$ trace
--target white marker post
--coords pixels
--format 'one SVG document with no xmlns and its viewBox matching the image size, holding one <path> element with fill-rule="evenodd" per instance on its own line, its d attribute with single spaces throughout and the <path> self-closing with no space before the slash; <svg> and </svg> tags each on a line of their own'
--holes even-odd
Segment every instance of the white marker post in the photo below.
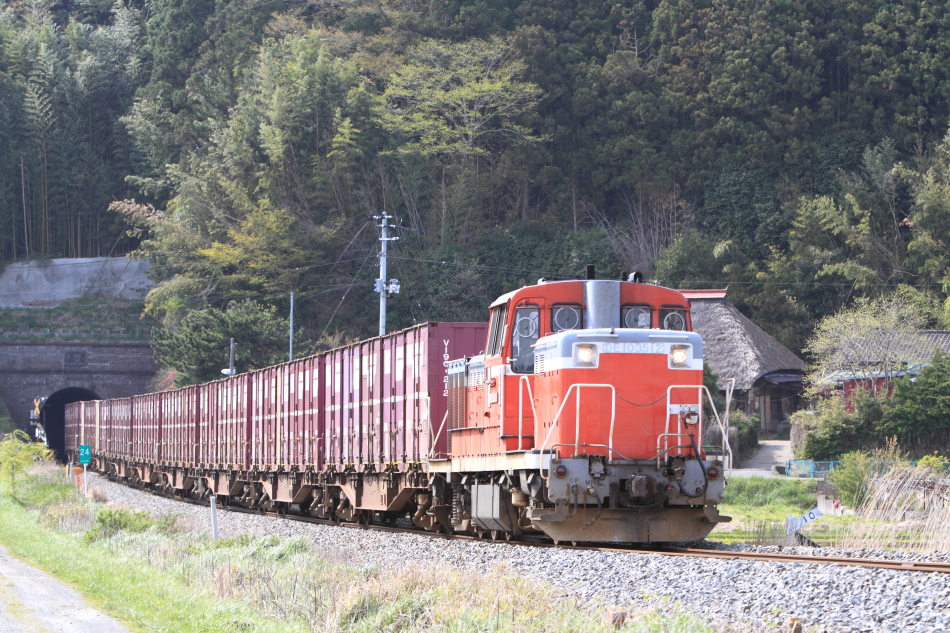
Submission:
<svg viewBox="0 0 950 633">
<path fill-rule="evenodd" d="M 88 498 L 87 472 L 87 464 L 83 464 L 83 486 L 84 498 Z"/>
<path fill-rule="evenodd" d="M 216 496 L 212 495 L 210 498 L 210 502 L 212 525 L 212 536 L 214 541 L 218 541 L 218 525 L 217 521 L 216 500 Z"/>
<path fill-rule="evenodd" d="M 821 511 L 817 507 L 800 517 L 789 516 L 787 519 L 787 534 L 789 537 L 806 525 L 812 522 L 823 515 Z"/>
</svg>

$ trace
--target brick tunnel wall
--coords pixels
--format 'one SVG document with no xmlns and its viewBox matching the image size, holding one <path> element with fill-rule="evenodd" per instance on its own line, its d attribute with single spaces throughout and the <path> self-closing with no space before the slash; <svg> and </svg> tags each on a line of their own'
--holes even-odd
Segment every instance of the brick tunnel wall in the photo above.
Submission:
<svg viewBox="0 0 950 633">
<path fill-rule="evenodd" d="M 158 369 L 148 342 L 69 342 L 47 341 L 0 341 L 0 394 L 16 425 L 25 430 L 29 428 L 29 417 L 35 397 L 47 397 L 62 389 L 73 387 L 89 390 L 102 398 L 124 397 L 148 392 L 150 383 Z"/>
</svg>

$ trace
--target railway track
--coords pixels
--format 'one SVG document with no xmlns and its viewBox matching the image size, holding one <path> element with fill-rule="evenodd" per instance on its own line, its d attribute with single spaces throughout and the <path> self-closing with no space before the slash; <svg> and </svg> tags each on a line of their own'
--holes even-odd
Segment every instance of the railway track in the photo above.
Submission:
<svg viewBox="0 0 950 633">
<path fill-rule="evenodd" d="M 530 547 L 569 549 L 589 551 L 635 553 L 675 557 L 695 557 L 730 560 L 746 560 L 760 562 L 800 563 L 826 565 L 833 565 L 902 571 L 950 574 L 950 563 L 926 561 L 910 561 L 803 555 L 799 554 L 751 552 L 692 548 L 658 547 L 654 548 L 636 547 L 608 547 L 600 545 L 591 545 L 560 543 L 538 540 L 509 541 L 505 540 L 494 541 L 473 536 L 436 533 L 418 529 L 372 524 L 338 522 L 294 514 L 255 510 L 239 506 L 227 505 L 225 511 L 284 518 L 309 523 L 333 526 L 340 528 L 370 530 L 404 534 L 421 535 L 436 539 L 493 542 Z M 194 505 L 209 506 L 205 501 L 169 495 L 153 490 L 135 488 L 169 499 Z"/>
</svg>

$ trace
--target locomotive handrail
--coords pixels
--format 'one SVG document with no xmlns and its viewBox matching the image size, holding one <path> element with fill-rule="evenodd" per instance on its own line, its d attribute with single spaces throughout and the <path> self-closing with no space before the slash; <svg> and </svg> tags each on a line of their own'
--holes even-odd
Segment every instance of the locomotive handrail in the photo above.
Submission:
<svg viewBox="0 0 950 633">
<path fill-rule="evenodd" d="M 531 385 L 527 375 L 521 375 L 519 381 L 519 418 L 518 450 L 525 450 L 523 446 L 523 396 L 522 383 L 526 385 L 527 387 L 532 410 L 533 422 L 537 422 L 537 413 Z M 502 402 L 502 408 L 501 415 L 503 421 L 504 419 L 504 406 Z"/>
<path fill-rule="evenodd" d="M 603 444 L 592 444 L 584 443 L 579 446 L 606 448 L 613 453 L 617 455 L 624 460 L 630 460 L 633 458 L 629 458 L 608 446 Z M 572 446 L 569 444 L 555 444 L 550 448 L 554 449 L 560 446 Z"/>
<path fill-rule="evenodd" d="M 671 450 L 668 444 L 666 449 L 660 454 L 659 442 L 661 437 L 676 435 L 670 433 L 670 415 L 669 411 L 672 389 L 696 389 L 700 395 L 698 404 L 699 410 L 699 428 L 703 430 L 705 418 L 702 397 L 703 392 L 708 396 L 709 404 L 721 432 L 723 452 L 728 453 L 729 463 L 723 476 L 728 476 L 733 460 L 733 454 L 728 439 L 728 430 L 719 415 L 708 387 L 694 384 L 695 385 L 671 385 L 667 387 L 666 398 L 667 411 L 665 433 L 658 436 L 657 449 L 657 462 L 659 466 L 661 455 Z"/>
<path fill-rule="evenodd" d="M 582 387 L 595 388 L 607 388 L 611 390 L 612 398 L 612 409 L 609 438 L 608 450 L 613 451 L 613 439 L 616 416 L 616 388 L 612 385 L 606 384 L 584 383 L 575 383 L 570 386 L 567 391 L 545 439 L 540 449 L 543 453 L 546 447 L 551 434 L 560 421 L 560 417 L 563 410 L 570 398 L 571 391 L 576 388 L 576 407 L 575 430 L 575 453 L 576 455 L 580 445 L 579 441 L 580 419 L 580 392 Z"/>
</svg>

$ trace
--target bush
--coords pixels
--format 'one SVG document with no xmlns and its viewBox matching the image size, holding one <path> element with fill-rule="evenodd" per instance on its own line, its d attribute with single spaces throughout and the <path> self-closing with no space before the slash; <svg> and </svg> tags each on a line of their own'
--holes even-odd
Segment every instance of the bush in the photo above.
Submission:
<svg viewBox="0 0 950 633">
<path fill-rule="evenodd" d="M 853 451 L 842 456 L 839 464 L 828 475 L 829 480 L 838 490 L 843 504 L 851 508 L 858 508 L 866 497 L 869 487 L 870 479 L 872 472 L 871 456 L 867 453 L 862 451 Z"/>
<path fill-rule="evenodd" d="M 921 468 L 926 468 L 938 473 L 946 471 L 948 468 L 948 459 L 942 456 L 936 451 L 932 454 L 923 456 L 917 460 L 917 466 Z"/>
<path fill-rule="evenodd" d="M 741 452 L 746 452 L 758 446 L 759 440 L 759 432 L 761 425 L 761 420 L 759 415 L 755 414 L 747 414 L 738 410 L 730 411 L 730 426 L 737 429 L 739 438 L 739 445 L 738 450 Z"/>
<path fill-rule="evenodd" d="M 805 480 L 759 477 L 734 477 L 729 480 L 726 495 L 726 503 L 730 506 L 753 508 L 773 506 L 782 507 L 791 507 L 805 512 L 814 506 L 817 485 L 816 480 Z"/>
<path fill-rule="evenodd" d="M 864 390 L 858 390 L 855 394 L 853 402 L 855 410 L 848 412 L 845 408 L 843 400 L 839 398 L 831 398 L 819 401 L 813 416 L 798 411 L 793 418 L 793 423 L 805 425 L 808 433 L 800 456 L 805 459 L 820 460 L 832 460 L 847 452 L 882 444 L 885 438 L 876 430 L 887 408 L 888 404 L 886 396 L 882 395 L 877 397 Z"/>
<path fill-rule="evenodd" d="M 97 512 L 95 525 L 86 532 L 84 538 L 89 542 L 111 537 L 121 531 L 125 531 L 134 533 L 143 532 L 157 524 L 155 520 L 148 511 L 134 511 L 122 508 L 109 509 L 104 507 Z"/>
</svg>

